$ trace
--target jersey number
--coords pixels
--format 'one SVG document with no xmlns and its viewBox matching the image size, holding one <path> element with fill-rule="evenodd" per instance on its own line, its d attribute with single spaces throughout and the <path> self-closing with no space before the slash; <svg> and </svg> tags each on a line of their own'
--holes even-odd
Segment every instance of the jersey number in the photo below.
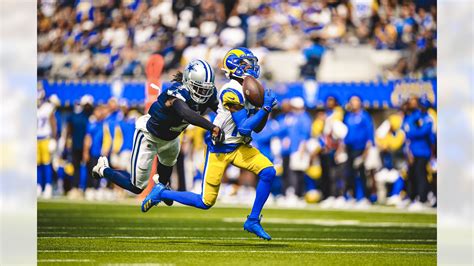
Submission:
<svg viewBox="0 0 474 266">
<path fill-rule="evenodd" d="M 48 118 L 46 118 L 42 117 L 44 118 L 39 118 L 38 121 L 38 125 L 37 123 L 38 128 L 43 128 L 48 120 Z"/>
</svg>

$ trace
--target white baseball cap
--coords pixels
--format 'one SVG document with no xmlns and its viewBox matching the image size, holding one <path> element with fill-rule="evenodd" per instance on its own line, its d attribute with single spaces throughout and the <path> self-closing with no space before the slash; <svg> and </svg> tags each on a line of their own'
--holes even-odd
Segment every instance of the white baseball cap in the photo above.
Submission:
<svg viewBox="0 0 474 266">
<path fill-rule="evenodd" d="M 80 100 L 80 105 L 83 105 L 81 106 L 88 104 L 93 105 L 94 101 L 94 99 L 92 95 L 88 94 L 84 95 L 83 95 Z"/>
<path fill-rule="evenodd" d="M 290 106 L 294 108 L 300 109 L 304 108 L 304 102 L 303 98 L 299 97 L 295 97 L 291 98 L 290 102 Z"/>
</svg>

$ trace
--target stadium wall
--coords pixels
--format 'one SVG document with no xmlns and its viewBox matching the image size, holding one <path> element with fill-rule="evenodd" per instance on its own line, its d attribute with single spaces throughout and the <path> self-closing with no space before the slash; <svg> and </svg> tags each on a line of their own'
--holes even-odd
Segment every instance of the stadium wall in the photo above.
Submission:
<svg viewBox="0 0 474 266">
<path fill-rule="evenodd" d="M 385 82 L 278 82 L 269 82 L 263 81 L 265 87 L 272 88 L 277 95 L 279 102 L 294 97 L 304 97 L 307 107 L 312 108 L 322 108 L 325 100 L 327 96 L 331 95 L 337 98 L 342 105 L 346 104 L 350 96 L 355 94 L 362 97 L 365 108 L 382 109 L 386 109 L 399 106 L 402 101 L 411 95 L 416 95 L 420 97 L 426 97 L 434 104 L 436 104 L 437 86 L 437 79 L 419 80 L 413 80 L 405 79 Z M 145 81 L 124 81 L 120 80 L 108 81 L 63 81 L 39 80 L 39 86 L 43 86 L 47 97 L 55 93 L 61 101 L 61 105 L 66 107 L 77 103 L 82 96 L 86 94 L 92 95 L 98 104 L 105 103 L 109 98 L 114 97 L 124 99 L 132 106 L 142 105 L 145 99 Z M 163 88 L 169 87 L 170 82 L 163 82 Z"/>
</svg>

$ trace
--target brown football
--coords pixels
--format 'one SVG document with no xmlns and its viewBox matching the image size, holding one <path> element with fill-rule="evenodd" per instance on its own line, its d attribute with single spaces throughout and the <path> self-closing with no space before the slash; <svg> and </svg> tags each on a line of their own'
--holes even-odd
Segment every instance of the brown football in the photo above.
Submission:
<svg viewBox="0 0 474 266">
<path fill-rule="evenodd" d="M 264 95 L 264 89 L 260 82 L 258 80 L 251 76 L 246 76 L 244 79 L 243 83 L 243 87 L 244 97 L 253 105 L 257 107 L 261 107 L 263 105 Z"/>
</svg>

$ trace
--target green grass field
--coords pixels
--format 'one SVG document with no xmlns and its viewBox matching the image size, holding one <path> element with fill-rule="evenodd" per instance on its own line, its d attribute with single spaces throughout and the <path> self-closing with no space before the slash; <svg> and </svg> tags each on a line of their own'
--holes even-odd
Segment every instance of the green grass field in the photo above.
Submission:
<svg viewBox="0 0 474 266">
<path fill-rule="evenodd" d="M 215 207 L 206 211 L 185 207 L 174 207 L 158 206 L 144 214 L 140 212 L 139 205 L 114 204 L 70 203 L 50 201 L 38 202 L 38 264 L 43 265 L 73 264 L 82 265 L 142 264 L 191 265 L 432 265 L 436 264 L 436 215 L 432 213 L 404 213 L 388 208 L 380 208 L 375 211 L 346 211 L 324 210 L 315 208 L 294 210 L 282 209 L 264 209 L 262 224 L 273 238 L 269 243 L 243 231 L 242 226 L 244 219 L 249 212 L 248 208 Z"/>
</svg>

